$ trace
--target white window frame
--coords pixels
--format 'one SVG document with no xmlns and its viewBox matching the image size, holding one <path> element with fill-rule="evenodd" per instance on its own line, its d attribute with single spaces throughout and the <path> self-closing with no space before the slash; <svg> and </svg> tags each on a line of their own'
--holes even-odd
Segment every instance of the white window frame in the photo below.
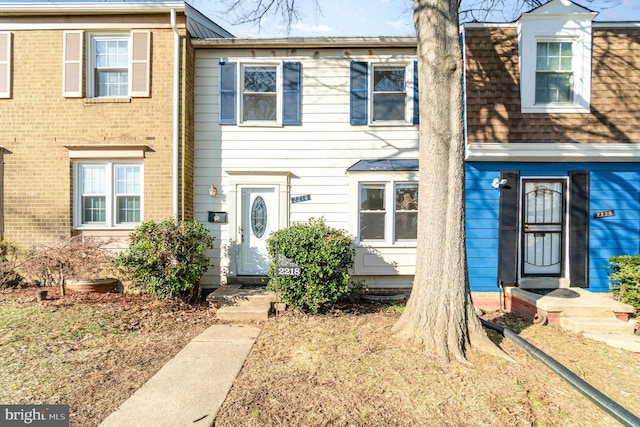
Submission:
<svg viewBox="0 0 640 427">
<path fill-rule="evenodd" d="M 395 229 L 396 224 L 395 217 L 396 212 L 395 205 L 395 189 L 397 184 L 413 184 L 418 185 L 418 179 L 416 175 L 412 175 L 390 177 L 386 175 L 382 176 L 378 173 L 375 177 L 370 175 L 358 178 L 353 182 L 352 189 L 355 193 L 352 198 L 355 202 L 354 210 L 354 232 L 356 245 L 377 246 L 388 246 L 415 247 L 417 243 L 417 239 L 405 239 L 399 240 L 395 239 L 396 230 Z M 385 226 L 383 239 L 362 239 L 360 235 L 360 224 L 361 202 L 360 198 L 361 194 L 360 189 L 362 185 L 384 185 L 384 189 L 385 193 L 384 198 Z"/>
<path fill-rule="evenodd" d="M 132 54 L 133 40 L 130 32 L 117 32 L 105 33 L 101 32 L 99 33 L 87 33 L 87 40 L 86 78 L 86 90 L 87 98 L 130 98 L 132 87 Z M 127 40 L 127 94 L 118 96 L 98 96 L 97 92 L 95 75 L 96 65 L 96 54 L 95 41 L 103 41 L 106 40 Z"/>
<path fill-rule="evenodd" d="M 144 166 L 142 161 L 104 160 L 84 160 L 80 161 L 75 161 L 73 167 L 73 207 L 74 229 L 132 229 L 139 225 L 144 217 Z M 117 167 L 127 167 L 130 166 L 137 166 L 140 170 L 140 192 L 138 196 L 140 197 L 140 221 L 136 222 L 118 223 L 117 219 L 116 186 L 116 175 L 115 171 Z M 82 219 L 83 214 L 82 207 L 82 199 L 83 195 L 82 190 L 82 171 L 85 166 L 97 166 L 105 168 L 105 203 L 106 217 L 104 223 L 91 223 L 83 224 Z"/>
<path fill-rule="evenodd" d="M 519 29 L 520 42 L 519 47 L 521 105 L 521 113 L 590 113 L 591 77 L 591 61 L 592 49 L 591 22 L 581 20 L 571 21 L 566 17 L 562 16 L 554 18 L 544 19 L 540 18 L 526 20 L 521 23 Z M 564 103 L 553 102 L 545 103 L 535 103 L 537 46 L 539 42 L 549 42 L 572 43 L 572 68 L 573 74 L 572 101 Z"/>
<path fill-rule="evenodd" d="M 414 85 L 413 76 L 414 78 L 413 66 L 413 62 L 374 62 L 369 63 L 368 88 L 368 94 L 369 124 L 373 126 L 380 125 L 386 126 L 391 125 L 413 125 Z M 404 68 L 405 72 L 405 109 L 404 120 L 374 120 L 374 98 L 375 70 L 377 67 L 384 68 Z"/>
<path fill-rule="evenodd" d="M 282 126 L 282 106 L 283 98 L 282 75 L 282 62 L 248 62 L 244 63 L 240 62 L 237 86 L 238 100 L 237 104 L 238 108 L 237 113 L 238 121 L 239 125 L 250 126 Z M 245 69 L 251 67 L 272 67 L 276 69 L 276 89 L 275 93 L 276 99 L 276 120 L 244 120 L 244 79 Z"/>
</svg>

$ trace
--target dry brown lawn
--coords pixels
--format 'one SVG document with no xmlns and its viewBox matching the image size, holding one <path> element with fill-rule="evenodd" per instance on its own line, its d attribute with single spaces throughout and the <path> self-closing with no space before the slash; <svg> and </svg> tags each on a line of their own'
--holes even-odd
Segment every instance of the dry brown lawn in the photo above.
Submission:
<svg viewBox="0 0 640 427">
<path fill-rule="evenodd" d="M 423 350 L 394 339 L 390 330 L 399 315 L 397 306 L 386 307 L 374 304 L 360 304 L 336 309 L 324 315 L 310 316 L 290 313 L 267 321 L 216 420 L 216 426 L 589 426 L 617 426 L 616 421 L 516 345 L 491 332 L 491 337 L 518 363 L 512 363 L 473 351 L 469 355 L 471 368 L 457 363 L 443 364 Z M 215 310 L 205 305 L 193 307 L 175 303 L 160 303 L 147 296 L 110 294 L 57 296 L 43 303 L 35 303 L 35 289 L 0 292 L 0 403 L 25 403 L 70 404 L 72 426 L 96 426 L 196 335 L 215 322 Z M 512 316 L 492 312 L 486 317 L 508 326 L 633 413 L 640 414 L 640 354 L 616 349 L 552 326 L 539 327 Z"/>
<path fill-rule="evenodd" d="M 519 347 L 492 332 L 491 337 L 518 363 L 512 363 L 473 351 L 469 355 L 472 368 L 456 363 L 442 364 L 430 354 L 393 338 L 391 329 L 399 314 L 393 309 L 380 309 L 369 313 L 353 310 L 334 312 L 324 316 L 291 315 L 274 319 L 267 322 L 217 418 L 215 426 L 561 426 L 615 426 L 619 423 Z M 521 332 L 521 336 L 528 340 L 633 413 L 640 414 L 640 354 L 619 350 L 552 326 L 534 326 L 516 317 L 491 312 L 487 317 Z"/>
</svg>

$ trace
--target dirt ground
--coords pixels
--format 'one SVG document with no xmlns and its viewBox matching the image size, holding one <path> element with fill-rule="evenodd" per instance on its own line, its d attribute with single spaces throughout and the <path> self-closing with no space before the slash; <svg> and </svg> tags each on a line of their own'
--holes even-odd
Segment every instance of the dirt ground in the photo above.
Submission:
<svg viewBox="0 0 640 427">
<path fill-rule="evenodd" d="M 490 337 L 517 361 L 512 363 L 473 351 L 469 354 L 470 368 L 457 363 L 442 364 L 427 352 L 392 337 L 391 330 L 402 307 L 367 303 L 337 308 L 323 315 L 309 316 L 287 312 L 262 324 L 262 331 L 216 419 L 216 426 L 616 426 L 620 424 L 520 348 L 492 332 Z M 53 288 L 47 302 L 35 303 L 35 289 L 0 292 L 0 403 L 62 403 L 71 405 L 71 426 L 96 426 L 196 335 L 215 322 L 215 309 L 206 305 L 193 307 L 173 302 L 158 302 L 145 295 L 97 294 L 72 294 L 61 299 Z M 615 349 L 553 326 L 537 326 L 513 316 L 497 312 L 485 317 L 511 328 L 631 412 L 640 415 L 640 354 Z"/>
<path fill-rule="evenodd" d="M 392 337 L 391 330 L 399 315 L 397 307 L 371 307 L 371 310 L 338 310 L 323 316 L 290 316 L 276 318 L 267 322 L 216 420 L 216 426 L 543 426 L 614 426 L 621 425 L 551 371 L 511 342 L 492 332 L 490 337 L 517 361 L 512 363 L 474 351 L 468 355 L 472 368 L 456 363 L 442 364 L 430 354 Z M 487 314 L 486 318 L 509 327 L 631 412 L 640 415 L 640 354 L 619 350 L 552 326 L 535 326 L 516 317 L 497 312 Z"/>
<path fill-rule="evenodd" d="M 96 426 L 154 374 L 195 336 L 215 322 L 215 310 L 204 305 L 194 307 L 174 302 L 159 302 L 146 295 L 100 294 L 82 294 L 69 292 L 61 299 L 57 288 L 48 288 L 48 299 L 40 303 L 35 302 L 35 287 L 20 290 L 0 291 L 0 402 L 4 404 L 70 404 L 71 426 Z"/>
</svg>

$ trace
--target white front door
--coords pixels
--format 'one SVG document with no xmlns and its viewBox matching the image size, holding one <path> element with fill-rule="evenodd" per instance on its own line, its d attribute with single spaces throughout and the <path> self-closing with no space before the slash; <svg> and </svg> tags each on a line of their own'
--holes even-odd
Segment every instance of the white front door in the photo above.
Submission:
<svg viewBox="0 0 640 427">
<path fill-rule="evenodd" d="M 239 242 L 239 275 L 266 275 L 269 268 L 269 259 L 266 241 L 272 232 L 278 230 L 278 223 L 279 213 L 276 187 L 241 187 L 239 195 L 240 214 L 241 218 L 238 238 Z"/>
</svg>

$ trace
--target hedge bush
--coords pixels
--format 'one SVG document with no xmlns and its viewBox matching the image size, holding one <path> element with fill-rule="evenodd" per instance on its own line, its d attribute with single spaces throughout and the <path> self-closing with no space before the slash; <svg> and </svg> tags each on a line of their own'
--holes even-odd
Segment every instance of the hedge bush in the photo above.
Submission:
<svg viewBox="0 0 640 427">
<path fill-rule="evenodd" d="M 205 255 L 206 249 L 212 247 L 214 239 L 200 222 L 194 220 L 177 222 L 173 219 L 167 219 L 160 222 L 148 221 L 144 222 L 132 233 L 128 251 L 119 255 L 115 261 L 116 266 L 123 267 L 135 284 L 160 299 L 171 297 L 178 298 L 186 302 L 196 302 L 200 296 L 199 282 L 202 276 L 210 266 L 210 261 Z"/>
<path fill-rule="evenodd" d="M 622 301 L 632 306 L 638 311 L 640 311 L 640 255 L 626 255 L 622 256 L 616 256 L 609 258 L 611 272 L 609 275 L 610 288 L 614 295 Z"/>
<path fill-rule="evenodd" d="M 280 300 L 295 308 L 314 313 L 340 300 L 358 295 L 363 289 L 363 283 L 350 283 L 350 276 L 348 269 L 353 266 L 354 258 L 353 240 L 345 231 L 328 227 L 323 220 L 311 218 L 308 223 L 295 224 L 272 234 L 267 242 L 271 262 L 269 272 L 270 281 L 267 288 L 277 291 Z M 277 255 L 285 257 L 301 268 L 301 274 L 297 276 L 277 276 L 278 260 Z"/>
</svg>

